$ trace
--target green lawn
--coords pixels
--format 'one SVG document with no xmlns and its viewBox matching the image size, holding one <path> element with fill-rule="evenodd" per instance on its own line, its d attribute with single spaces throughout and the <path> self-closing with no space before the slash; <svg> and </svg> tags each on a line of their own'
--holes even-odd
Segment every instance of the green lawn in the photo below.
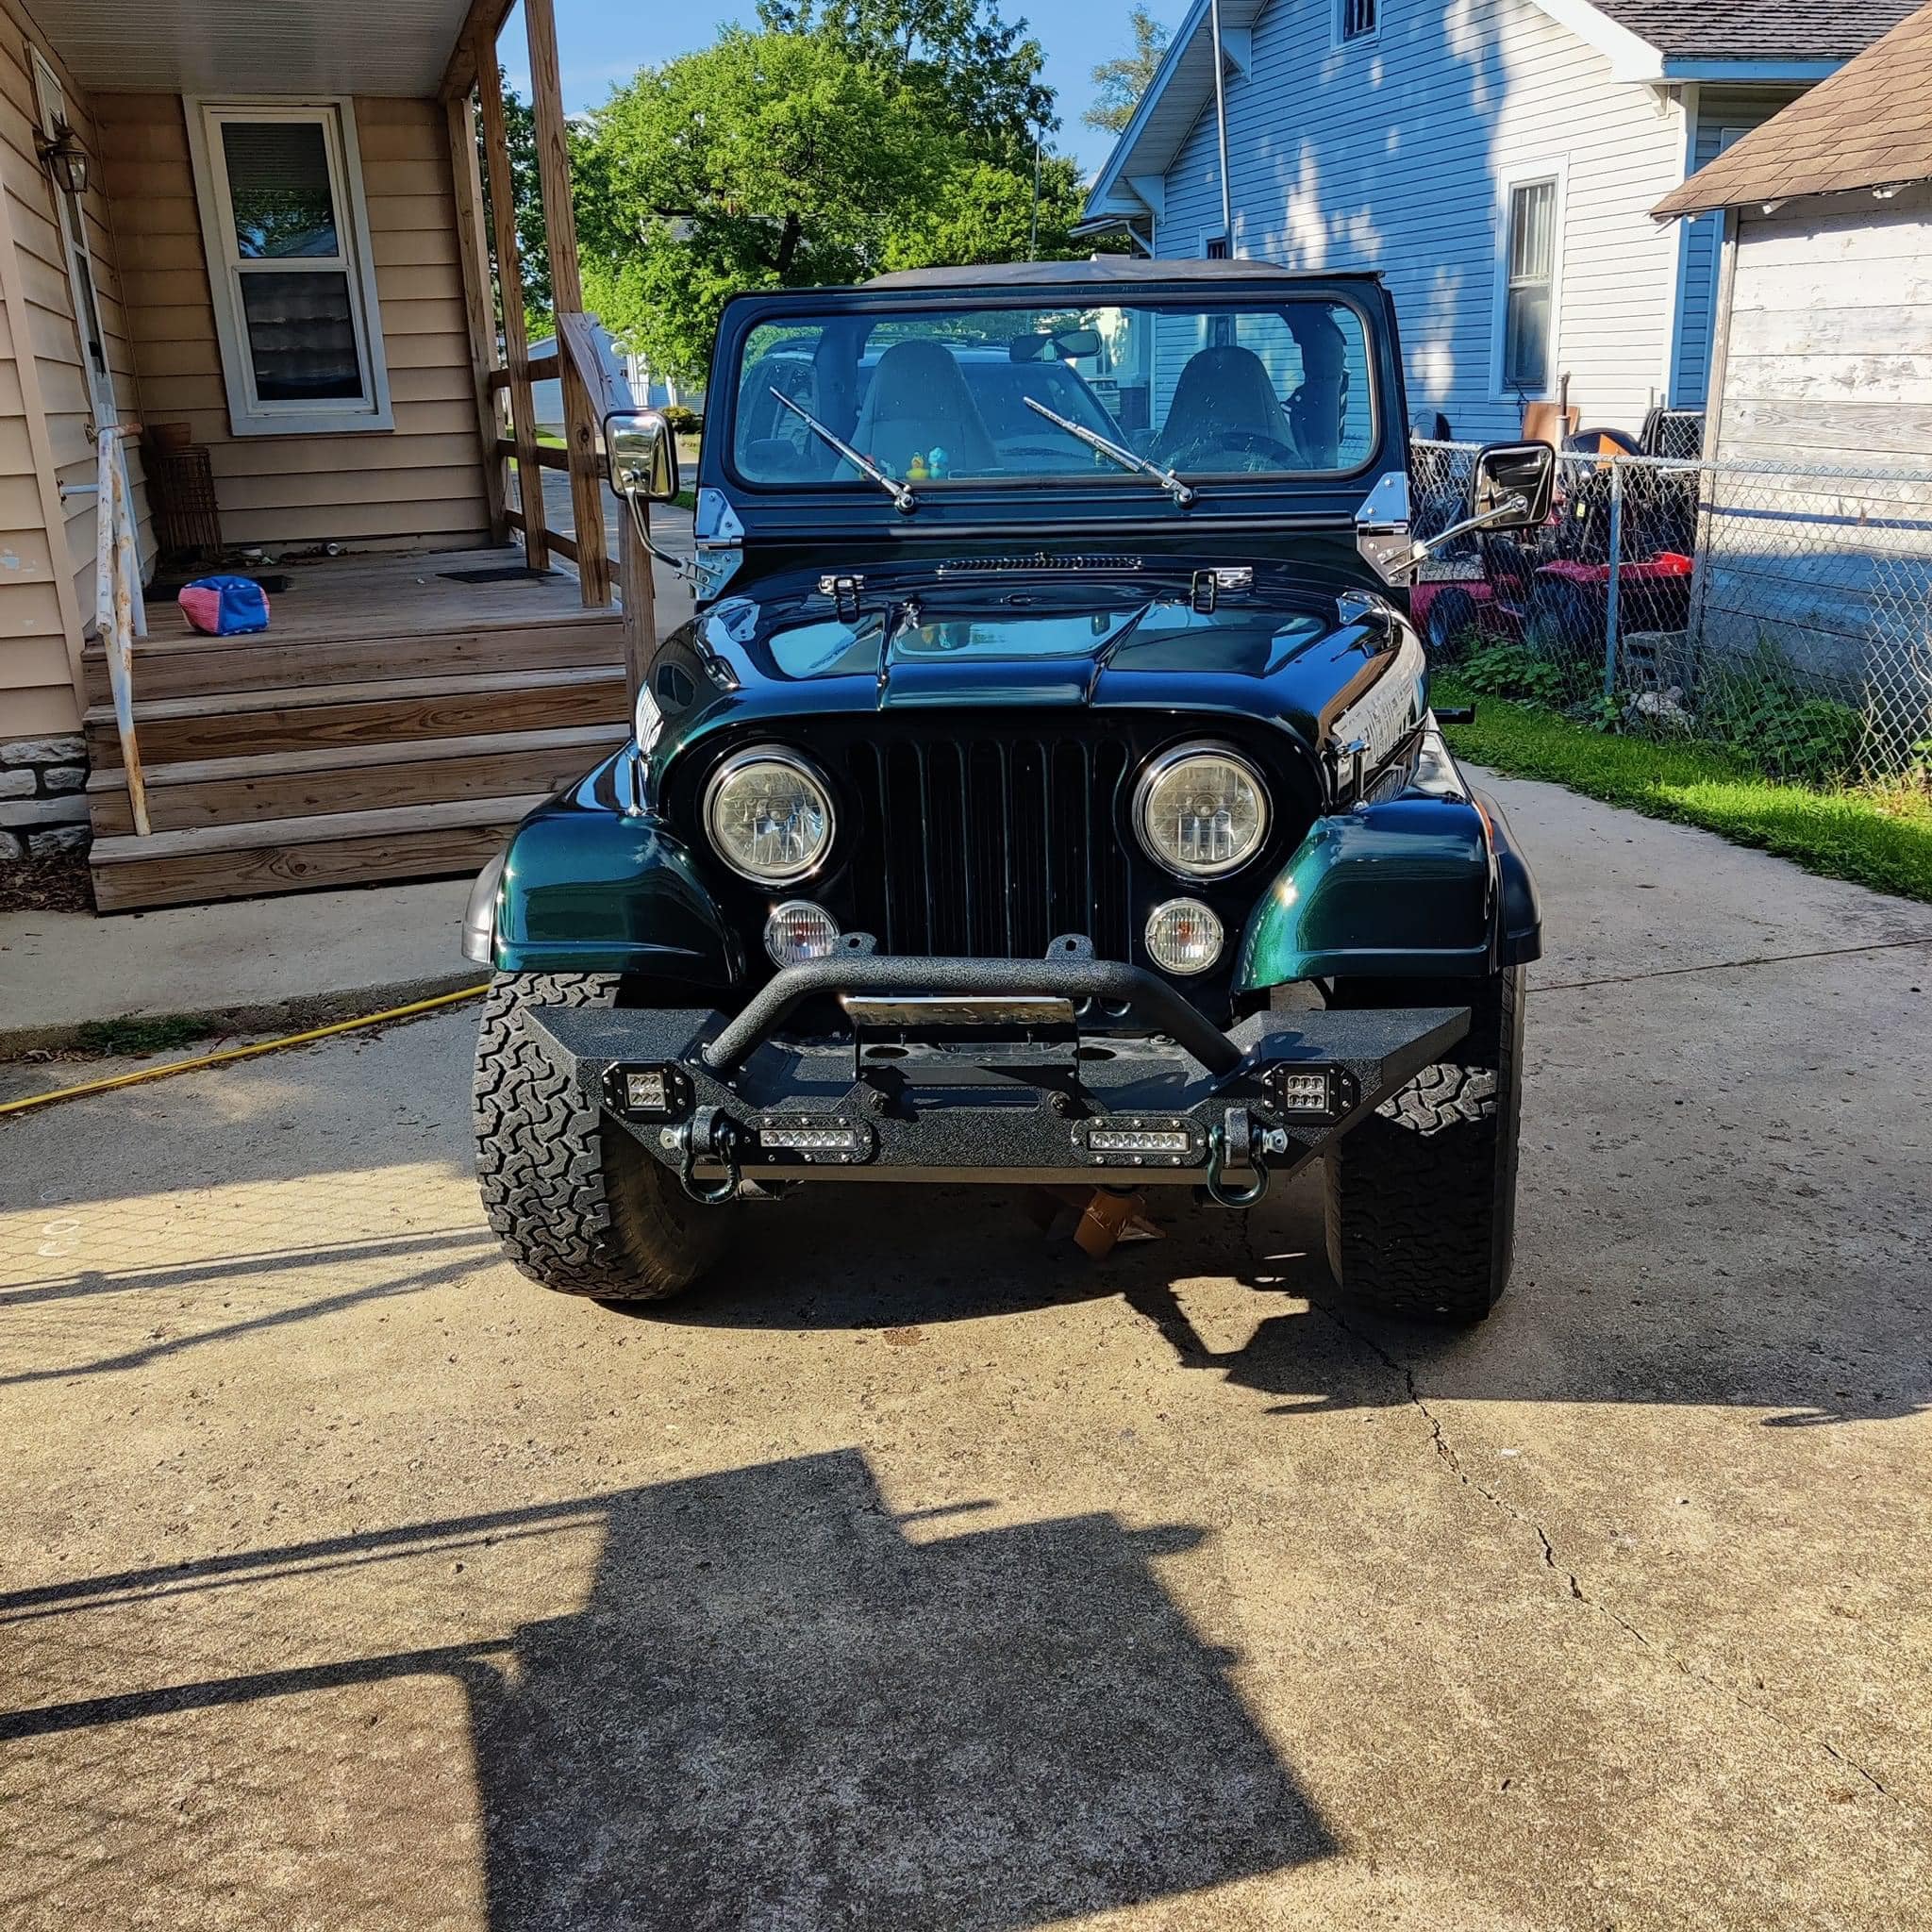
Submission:
<svg viewBox="0 0 1932 1932">
<path fill-rule="evenodd" d="M 1932 902 L 1932 793 L 1911 784 L 1825 791 L 1764 778 L 1718 750 L 1601 733 L 1543 708 L 1474 693 L 1449 674 L 1434 679 L 1434 699 L 1440 707 L 1476 706 L 1474 724 L 1447 726 L 1447 737 L 1458 757 L 1514 776 L 1553 781 L 1590 796 L 1657 817 L 1692 824 L 1791 859 L 1808 871 Z"/>
</svg>

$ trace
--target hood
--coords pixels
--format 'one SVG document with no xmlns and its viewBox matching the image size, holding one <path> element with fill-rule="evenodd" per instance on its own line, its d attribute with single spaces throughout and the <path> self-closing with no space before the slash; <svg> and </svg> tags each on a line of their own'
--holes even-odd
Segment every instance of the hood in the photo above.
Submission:
<svg viewBox="0 0 1932 1932">
<path fill-rule="evenodd" d="M 705 648 L 731 667 L 741 687 L 762 688 L 782 710 L 833 705 L 890 711 L 916 707 L 1083 706 L 1148 702 L 1151 680 L 1165 701 L 1186 705 L 1226 703 L 1229 686 L 1248 692 L 1233 708 L 1276 710 L 1261 694 L 1305 658 L 1325 659 L 1342 647 L 1357 674 L 1362 664 L 1360 611 L 1346 614 L 1335 600 L 1288 584 L 1264 582 L 1197 597 L 1191 575 L 1164 573 L 1160 577 L 953 582 L 938 576 L 882 594 L 860 594 L 841 607 L 819 589 L 726 601 L 697 621 Z"/>
</svg>

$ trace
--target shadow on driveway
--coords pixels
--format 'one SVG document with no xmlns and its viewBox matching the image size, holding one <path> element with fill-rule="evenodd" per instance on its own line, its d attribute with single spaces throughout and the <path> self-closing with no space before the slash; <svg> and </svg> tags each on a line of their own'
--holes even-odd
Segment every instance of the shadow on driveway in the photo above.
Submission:
<svg viewBox="0 0 1932 1932">
<path fill-rule="evenodd" d="M 1128 1531 L 1110 1513 L 976 1528 L 977 1505 L 894 1519 L 859 1452 L 841 1450 L 589 1498 L 17 1591 L 0 1598 L 0 1624 L 450 1550 L 595 1522 L 604 1532 L 592 1583 L 582 1607 L 475 1642 L 172 1686 L 15 1712 L 0 1719 L 0 1745 L 142 1719 L 429 1674 L 456 1681 L 468 1698 L 493 1932 L 605 1924 L 678 1932 L 757 1924 L 1000 1932 L 1191 1890 L 1328 1856 L 1336 1846 L 1228 1683 L 1229 1655 L 1203 1644 L 1162 1588 L 1157 1562 L 1195 1548 L 1205 1533 L 1184 1526 Z"/>
</svg>

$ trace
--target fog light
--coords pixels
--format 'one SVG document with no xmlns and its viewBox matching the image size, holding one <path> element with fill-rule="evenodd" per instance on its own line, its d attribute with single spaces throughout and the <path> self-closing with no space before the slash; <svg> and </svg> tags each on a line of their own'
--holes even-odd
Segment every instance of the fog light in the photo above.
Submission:
<svg viewBox="0 0 1932 1932">
<path fill-rule="evenodd" d="M 619 1065 L 608 1068 L 605 1077 L 605 1104 L 621 1116 L 632 1120 L 664 1120 L 675 1118 L 689 1110 L 692 1099 L 689 1078 L 676 1065 L 658 1066 Z"/>
<path fill-rule="evenodd" d="M 625 1099 L 627 1109 L 638 1112 L 663 1111 L 668 1106 L 667 1084 L 662 1070 L 631 1071 L 625 1075 Z"/>
<path fill-rule="evenodd" d="M 1315 1073 L 1284 1073 L 1278 1074 L 1277 1091 L 1279 1104 L 1284 1111 L 1298 1112 L 1327 1113 L 1330 1107 L 1330 1081 L 1326 1071 Z"/>
<path fill-rule="evenodd" d="M 1206 905 L 1191 899 L 1175 899 L 1158 906 L 1150 916 L 1145 930 L 1145 945 L 1150 956 L 1160 969 L 1176 975 L 1191 975 L 1209 970 L 1221 956 L 1224 933 L 1219 918 Z"/>
<path fill-rule="evenodd" d="M 840 931 L 830 913 L 810 902 L 791 901 L 779 904 L 769 916 L 764 934 L 765 950 L 780 968 L 829 956 L 839 942 Z"/>
<path fill-rule="evenodd" d="M 864 1129 L 766 1128 L 759 1131 L 759 1145 L 765 1149 L 814 1153 L 858 1154 L 870 1147 L 870 1133 Z"/>
</svg>

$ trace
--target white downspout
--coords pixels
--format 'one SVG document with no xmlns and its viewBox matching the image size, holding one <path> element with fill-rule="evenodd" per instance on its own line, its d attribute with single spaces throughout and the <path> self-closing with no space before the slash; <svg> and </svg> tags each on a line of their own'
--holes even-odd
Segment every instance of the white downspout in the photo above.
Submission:
<svg viewBox="0 0 1932 1932">
<path fill-rule="evenodd" d="M 1210 0 L 1210 14 L 1223 225 L 1229 257 L 1235 254 L 1232 222 L 1227 130 L 1220 0 Z"/>
</svg>

